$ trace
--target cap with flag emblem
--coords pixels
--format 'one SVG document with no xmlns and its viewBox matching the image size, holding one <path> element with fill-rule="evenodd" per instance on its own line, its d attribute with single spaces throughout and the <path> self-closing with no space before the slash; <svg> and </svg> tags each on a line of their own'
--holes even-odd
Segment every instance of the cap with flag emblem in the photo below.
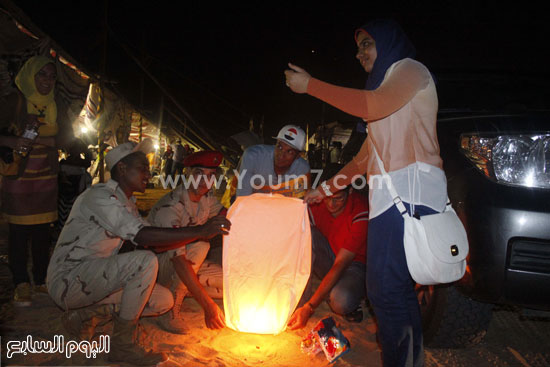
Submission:
<svg viewBox="0 0 550 367">
<path fill-rule="evenodd" d="M 292 147 L 300 151 L 304 150 L 306 139 L 306 135 L 304 131 L 298 126 L 294 125 L 285 125 L 279 132 L 275 139 L 280 140 L 286 143 Z"/>
</svg>

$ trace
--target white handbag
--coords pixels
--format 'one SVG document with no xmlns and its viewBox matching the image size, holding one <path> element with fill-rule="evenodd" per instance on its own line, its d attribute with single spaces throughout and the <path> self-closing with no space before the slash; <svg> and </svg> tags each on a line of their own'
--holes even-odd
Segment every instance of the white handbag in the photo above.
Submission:
<svg viewBox="0 0 550 367">
<path fill-rule="evenodd" d="M 408 269 L 415 282 L 422 285 L 430 285 L 453 282 L 461 279 L 465 272 L 466 266 L 466 259 L 469 249 L 467 236 L 463 225 L 452 207 L 448 197 L 445 212 L 417 217 L 409 215 L 401 199 L 394 188 L 391 178 L 387 173 L 378 154 L 374 148 L 379 168 L 394 202 L 404 219 L 404 246 Z"/>
</svg>

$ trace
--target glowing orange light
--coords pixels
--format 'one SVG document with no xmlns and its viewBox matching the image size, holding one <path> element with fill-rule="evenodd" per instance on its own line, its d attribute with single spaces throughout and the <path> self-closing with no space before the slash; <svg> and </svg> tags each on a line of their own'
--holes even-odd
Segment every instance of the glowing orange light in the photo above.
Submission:
<svg viewBox="0 0 550 367">
<path fill-rule="evenodd" d="M 283 331 L 303 292 L 309 277 L 311 266 L 311 237 L 309 220 L 306 207 L 302 200 L 267 194 L 255 194 L 247 197 L 239 197 L 228 212 L 228 218 L 232 223 L 230 234 L 224 237 L 223 261 L 224 281 L 223 287 L 226 324 L 234 330 L 261 334 L 277 334 Z"/>
</svg>

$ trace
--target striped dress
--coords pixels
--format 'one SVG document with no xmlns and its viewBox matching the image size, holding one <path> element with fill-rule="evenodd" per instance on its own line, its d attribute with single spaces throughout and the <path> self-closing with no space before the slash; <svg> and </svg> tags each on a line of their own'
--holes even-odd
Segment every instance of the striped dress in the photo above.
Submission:
<svg viewBox="0 0 550 367">
<path fill-rule="evenodd" d="M 59 166 L 58 161 L 58 152 L 56 148 L 35 144 L 26 158 L 21 160 L 19 174 L 16 178 L 10 177 L 2 177 L 2 212 L 7 222 L 12 224 L 29 225 L 49 223 L 57 221 L 58 179 Z M 57 123 L 41 126 L 39 132 L 41 137 L 52 137 L 57 135 L 58 128 Z M 24 111 L 20 120 L 24 121 L 25 113 Z"/>
<path fill-rule="evenodd" d="M 2 192 L 3 213 L 8 223 L 24 225 L 51 223 L 57 221 L 57 211 L 58 179 L 57 175 L 58 167 L 56 163 L 52 164 L 51 156 L 54 152 L 57 156 L 57 150 L 41 145 L 35 145 L 29 154 L 23 174 L 19 177 L 15 179 L 3 179 Z"/>
</svg>

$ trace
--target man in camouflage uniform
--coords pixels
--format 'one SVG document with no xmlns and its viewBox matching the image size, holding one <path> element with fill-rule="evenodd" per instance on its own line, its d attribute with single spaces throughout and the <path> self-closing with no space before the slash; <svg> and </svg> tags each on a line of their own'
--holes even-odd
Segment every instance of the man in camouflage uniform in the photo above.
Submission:
<svg viewBox="0 0 550 367">
<path fill-rule="evenodd" d="M 184 247 L 168 251 L 158 255 L 159 263 L 159 271 L 158 282 L 172 291 L 174 298 L 174 307 L 167 313 L 158 318 L 159 324 L 164 330 L 182 335 L 187 331 L 180 313 L 181 306 L 186 295 L 190 292 L 202 307 L 205 313 L 205 322 L 208 328 L 216 329 L 224 327 L 225 323 L 222 312 L 211 297 L 222 298 L 223 271 L 220 265 L 208 262 L 203 263 L 208 253 L 210 246 L 209 242 L 201 240 L 189 244 Z M 201 151 L 187 156 L 184 161 L 186 169 L 185 182 L 159 200 L 152 208 L 147 219 L 152 226 L 176 228 L 193 227 L 202 225 L 225 209 L 213 194 L 211 189 L 215 179 L 216 169 L 220 164 L 223 157 L 221 153 L 214 151 Z"/>
<path fill-rule="evenodd" d="M 139 317 L 146 315 L 158 315 L 169 310 L 173 304 L 173 298 L 169 290 L 155 283 L 158 271 L 158 259 L 152 251 L 140 250 L 119 254 L 123 241 L 130 241 L 137 247 L 153 249 L 159 252 L 181 247 L 198 239 L 207 239 L 227 232 L 231 223 L 223 217 L 216 217 L 201 226 L 189 228 L 161 228 L 148 226 L 138 213 L 133 195 L 135 191 L 144 192 L 150 176 L 148 161 L 141 145 L 136 147 L 131 143 L 125 143 L 111 150 L 106 156 L 107 167 L 111 170 L 111 180 L 104 184 L 94 185 L 77 198 L 59 238 L 48 268 L 47 285 L 50 296 L 62 308 L 68 311 L 63 324 L 74 334 L 91 336 L 98 317 L 108 315 L 113 309 L 111 304 L 118 303 L 119 311 L 113 313 L 114 327 L 108 359 L 113 362 L 124 362 L 137 365 L 153 365 L 167 359 L 162 353 L 145 352 L 135 341 L 135 332 Z"/>
</svg>

